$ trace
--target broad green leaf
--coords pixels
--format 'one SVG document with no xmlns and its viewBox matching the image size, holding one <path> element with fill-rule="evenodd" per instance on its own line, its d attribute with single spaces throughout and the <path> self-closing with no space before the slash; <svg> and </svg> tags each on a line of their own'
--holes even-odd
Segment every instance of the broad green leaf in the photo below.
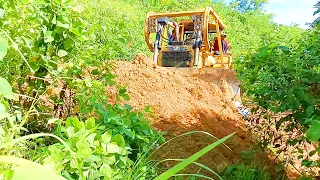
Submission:
<svg viewBox="0 0 320 180">
<path fill-rule="evenodd" d="M 90 130 L 91 129 L 95 128 L 95 119 L 92 117 L 90 118 L 85 121 L 85 125 L 86 129 Z"/>
<path fill-rule="evenodd" d="M 67 29 L 69 28 L 69 24 L 64 24 L 59 21 L 57 21 L 57 26 L 60 27 Z"/>
<path fill-rule="evenodd" d="M 121 86 L 117 86 L 118 89 L 119 87 L 119 94 L 124 94 L 128 91 L 127 90 L 125 87 Z"/>
<path fill-rule="evenodd" d="M 112 131 L 110 130 L 106 131 L 101 137 L 101 142 L 103 143 L 107 143 L 111 141 L 112 135 Z"/>
<path fill-rule="evenodd" d="M 100 168 L 100 173 L 101 173 L 106 177 L 108 177 L 104 179 L 107 179 L 112 178 L 114 173 L 114 170 L 107 164 L 103 163 L 101 167 Z"/>
<path fill-rule="evenodd" d="M 78 149 L 87 148 L 90 146 L 88 142 L 87 143 L 86 139 L 83 139 L 79 141 L 76 143 L 76 146 Z"/>
<path fill-rule="evenodd" d="M 103 175 L 102 173 L 101 173 L 97 170 L 91 170 L 89 174 L 88 179 L 93 180 L 98 179 L 104 176 Z M 70 178 L 68 179 L 73 179 L 70 175 Z"/>
<path fill-rule="evenodd" d="M 13 99 L 13 95 L 12 88 L 8 81 L 5 79 L 1 77 L 0 78 L 0 96 L 3 96 L 8 99 Z"/>
<path fill-rule="evenodd" d="M 113 136 L 111 141 L 117 143 L 118 146 L 123 147 L 125 146 L 125 141 L 122 135 L 120 134 L 116 134 L 118 135 Z"/>
<path fill-rule="evenodd" d="M 73 117 L 68 117 L 66 121 L 66 127 L 68 127 L 72 126 L 73 121 Z"/>
<path fill-rule="evenodd" d="M 64 169 L 64 165 L 61 163 L 57 163 L 54 165 L 54 169 L 57 174 L 61 174 L 61 173 Z"/>
<path fill-rule="evenodd" d="M 99 75 L 100 74 L 100 70 L 96 69 L 95 69 L 91 71 L 91 74 L 94 75 Z"/>
<path fill-rule="evenodd" d="M 4 17 L 5 13 L 5 10 L 1 8 L 0 9 L 0 19 Z"/>
<path fill-rule="evenodd" d="M 4 39 L 0 37 L 0 61 L 2 61 L 5 56 L 6 56 L 8 48 L 7 44 L 5 40 L 6 39 Z"/>
<path fill-rule="evenodd" d="M 52 35 L 53 32 L 51 31 L 46 31 L 44 35 L 44 41 L 45 43 L 49 43 L 54 41 L 54 37 Z"/>
<path fill-rule="evenodd" d="M 70 31 L 76 35 L 76 36 L 80 36 L 81 35 L 79 31 L 77 30 L 79 29 L 73 28 L 72 27 Z"/>
<path fill-rule="evenodd" d="M 107 145 L 105 143 L 101 143 L 101 146 L 99 146 L 95 149 L 97 149 L 97 151 L 101 151 L 101 153 L 105 154 L 103 155 L 108 154 L 107 149 Z"/>
<path fill-rule="evenodd" d="M 306 116 L 309 117 L 314 113 L 314 107 L 313 106 L 309 106 L 306 110 Z"/>
<path fill-rule="evenodd" d="M 123 161 L 123 164 L 127 164 L 130 160 L 128 157 L 120 156 L 119 158 L 122 163 Z M 145 167 L 142 167 L 144 170 L 146 166 L 143 166 Z"/>
<path fill-rule="evenodd" d="M 92 152 L 91 148 L 87 147 L 83 147 L 79 149 L 78 150 L 76 154 L 77 157 L 86 158 L 88 158 L 92 153 Z"/>
<path fill-rule="evenodd" d="M 94 145 L 94 139 L 96 135 L 96 133 L 94 133 L 90 134 L 90 135 L 86 137 L 86 139 L 90 145 Z"/>
<path fill-rule="evenodd" d="M 59 58 L 60 57 L 65 57 L 63 56 L 69 55 L 67 54 L 69 53 L 64 50 L 59 50 L 58 53 Z"/>
<path fill-rule="evenodd" d="M 141 136 L 139 135 L 135 136 L 139 139 L 140 139 L 146 142 L 147 143 L 149 143 L 149 139 Z"/>
<path fill-rule="evenodd" d="M 123 128 L 119 131 L 122 133 L 123 133 L 133 139 L 135 139 L 135 131 L 130 129 L 124 128 Z"/>
<path fill-rule="evenodd" d="M 120 152 L 120 148 L 119 147 L 116 143 L 112 142 L 113 143 L 108 143 L 107 146 L 107 152 L 110 153 L 119 153 Z"/>
<path fill-rule="evenodd" d="M 312 161 L 308 160 L 304 159 L 306 160 L 303 160 L 301 164 L 303 165 L 301 166 L 311 167 L 312 163 Z"/>
<path fill-rule="evenodd" d="M 57 162 L 61 162 L 65 157 L 64 153 L 58 148 L 56 146 L 52 145 L 53 146 L 49 146 L 48 150 L 49 149 L 51 153 L 51 155 L 50 155 L 53 160 Z"/>
<path fill-rule="evenodd" d="M 311 141 L 318 141 L 320 138 L 320 122 L 316 122 L 318 123 L 313 123 L 309 129 L 307 130 L 306 135 L 307 135 L 307 139 L 309 139 Z"/>
<path fill-rule="evenodd" d="M 123 117 L 122 117 L 118 115 L 116 116 L 114 116 L 110 118 L 112 121 L 111 120 L 112 124 L 120 125 L 123 125 Z"/>
<path fill-rule="evenodd" d="M 86 162 L 100 162 L 102 159 L 98 156 L 94 155 L 90 155 L 90 156 L 83 160 Z"/>
<path fill-rule="evenodd" d="M 65 131 L 67 136 L 69 137 L 67 138 L 72 138 L 73 137 L 75 133 L 74 132 L 74 127 L 68 127 Z"/>
<path fill-rule="evenodd" d="M 52 24 L 56 24 L 57 23 L 56 16 L 55 14 L 51 21 Z"/>
<path fill-rule="evenodd" d="M 121 96 L 125 99 L 123 100 L 129 101 L 130 100 L 130 96 L 128 94 L 124 94 Z"/>
<path fill-rule="evenodd" d="M 119 148 L 119 153 L 117 153 L 123 156 L 127 155 L 128 154 L 128 150 L 124 148 L 119 147 L 121 148 Z M 145 147 L 143 147 L 142 150 L 143 152 L 147 152 L 147 148 Z"/>
<path fill-rule="evenodd" d="M 133 107 L 127 104 L 124 104 L 124 106 L 127 110 L 131 111 L 133 108 Z"/>
<path fill-rule="evenodd" d="M 299 107 L 300 104 L 298 103 L 300 103 L 299 100 L 298 101 L 295 97 L 293 100 L 292 98 L 292 111 L 296 111 Z"/>
<path fill-rule="evenodd" d="M 84 128 L 84 122 L 80 122 L 78 118 L 76 117 L 72 117 L 72 123 L 75 128 L 76 131 L 80 131 L 79 130 Z"/>
<path fill-rule="evenodd" d="M 61 16 L 57 19 L 61 19 L 63 22 L 68 23 L 70 22 L 69 18 L 66 16 Z"/>
<path fill-rule="evenodd" d="M 123 124 L 124 127 L 128 127 L 132 124 L 131 119 L 124 119 Z"/>
<path fill-rule="evenodd" d="M 12 179 L 14 174 L 14 171 L 10 169 L 8 170 L 6 170 L 2 172 L 2 178 L 5 179 Z"/>
<path fill-rule="evenodd" d="M 284 46 L 279 46 L 277 47 L 284 51 L 289 51 L 290 49 L 288 47 Z"/>
<path fill-rule="evenodd" d="M 89 40 L 89 38 L 84 35 L 81 35 L 79 38 L 79 40 L 83 42 Z"/>
<path fill-rule="evenodd" d="M 109 165 L 113 165 L 116 161 L 116 159 L 114 155 L 113 155 L 109 157 L 103 157 L 103 162 Z"/>
<path fill-rule="evenodd" d="M 79 164 L 76 158 L 74 157 L 72 158 L 71 158 L 70 162 L 70 166 L 71 168 L 75 168 L 75 169 L 79 167 Z"/>
<path fill-rule="evenodd" d="M 194 162 L 199 158 L 208 152 L 213 149 L 217 146 L 221 144 L 235 134 L 236 133 L 233 133 L 213 143 L 202 149 L 188 158 L 171 168 L 160 175 L 153 180 L 164 180 L 168 179 L 177 173 L 182 170 L 190 164 Z"/>
</svg>

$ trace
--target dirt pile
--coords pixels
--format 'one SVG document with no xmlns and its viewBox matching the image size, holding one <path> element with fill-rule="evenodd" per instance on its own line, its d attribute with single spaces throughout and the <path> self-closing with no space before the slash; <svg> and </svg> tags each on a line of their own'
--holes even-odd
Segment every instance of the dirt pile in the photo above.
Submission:
<svg viewBox="0 0 320 180">
<path fill-rule="evenodd" d="M 117 62 L 117 68 L 114 69 L 116 76 L 117 74 L 116 80 L 119 84 L 127 86 L 128 91 L 132 98 L 127 102 L 137 109 L 141 109 L 148 105 L 150 105 L 156 114 L 164 118 L 171 118 L 178 113 L 183 113 L 187 116 L 187 113 L 199 109 L 219 113 L 219 117 L 224 118 L 234 119 L 234 120 L 239 118 L 237 111 L 232 104 L 232 94 L 231 90 L 225 82 L 221 82 L 222 88 L 221 88 L 214 84 L 211 84 L 190 76 L 182 72 L 171 69 L 161 67 L 153 68 L 151 59 L 139 53 L 132 63 L 123 61 Z"/>
<path fill-rule="evenodd" d="M 229 164 L 237 160 L 241 151 L 249 149 L 251 142 L 244 130 L 244 125 L 238 112 L 234 105 L 232 89 L 226 82 L 222 81 L 218 83 L 210 83 L 176 70 L 167 68 L 159 67 L 154 68 L 151 59 L 142 54 L 138 54 L 132 63 L 125 61 L 116 62 L 116 67 L 113 72 L 117 75 L 116 80 L 118 84 L 127 86 L 128 92 L 131 98 L 127 103 L 131 105 L 136 109 L 143 109 L 149 104 L 154 114 L 152 125 L 159 130 L 168 132 L 167 139 L 184 132 L 193 131 L 205 131 L 219 138 L 221 138 L 233 132 L 237 131 L 236 135 L 230 139 L 226 144 L 232 149 L 230 150 L 222 146 L 212 151 L 200 159 L 200 162 L 214 169 L 221 164 Z M 175 140 L 169 146 L 162 148 L 157 158 L 184 158 L 188 157 L 216 140 L 213 138 L 200 133 Z M 110 89 L 110 96 L 114 93 Z"/>
</svg>

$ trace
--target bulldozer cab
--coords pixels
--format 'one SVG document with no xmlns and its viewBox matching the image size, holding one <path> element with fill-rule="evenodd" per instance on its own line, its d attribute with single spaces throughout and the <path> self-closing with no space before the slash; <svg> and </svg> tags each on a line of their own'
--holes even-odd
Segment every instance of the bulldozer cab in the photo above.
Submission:
<svg viewBox="0 0 320 180">
<path fill-rule="evenodd" d="M 151 12 L 147 14 L 144 32 L 146 42 L 149 48 L 153 53 L 153 60 L 155 65 L 166 67 L 186 67 L 201 68 L 208 67 L 232 69 L 232 56 L 229 54 L 224 54 L 221 39 L 221 35 L 224 29 L 224 25 L 216 13 L 209 7 L 202 10 L 196 11 L 188 11 L 165 13 L 157 13 Z M 209 45 L 214 43 L 214 38 L 217 38 L 219 49 L 219 55 L 215 55 Z M 175 37 L 173 41 L 172 39 L 173 33 Z"/>
</svg>

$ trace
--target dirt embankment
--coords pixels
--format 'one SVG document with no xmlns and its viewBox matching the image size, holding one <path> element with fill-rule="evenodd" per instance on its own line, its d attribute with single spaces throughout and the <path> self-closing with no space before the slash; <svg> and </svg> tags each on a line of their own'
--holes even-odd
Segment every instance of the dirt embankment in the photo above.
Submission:
<svg viewBox="0 0 320 180">
<path fill-rule="evenodd" d="M 145 56 L 140 54 L 134 59 L 133 63 L 124 61 L 116 62 L 117 67 L 113 71 L 117 75 L 116 80 L 119 84 L 127 86 L 128 92 L 131 98 L 127 103 L 131 105 L 136 109 L 143 109 L 148 105 L 151 107 L 154 114 L 152 121 L 152 125 L 159 130 L 168 132 L 167 139 L 185 132 L 198 130 L 207 132 L 219 138 L 221 138 L 237 130 L 237 134 L 226 143 L 231 149 L 221 146 L 210 152 L 200 159 L 200 162 L 216 170 L 217 166 L 224 164 L 230 164 L 239 159 L 239 153 L 250 148 L 252 143 L 248 135 L 244 130 L 244 125 L 238 112 L 234 105 L 234 96 L 232 92 L 232 88 L 223 80 L 217 83 L 210 83 L 176 70 L 161 67 L 153 68 L 152 64 L 152 60 Z M 198 151 L 202 148 L 215 141 L 212 137 L 207 136 L 203 134 L 197 134 L 177 139 L 168 146 L 163 148 L 158 155 L 161 158 L 186 158 Z M 110 94 L 113 94 L 112 89 L 110 89 Z"/>
</svg>

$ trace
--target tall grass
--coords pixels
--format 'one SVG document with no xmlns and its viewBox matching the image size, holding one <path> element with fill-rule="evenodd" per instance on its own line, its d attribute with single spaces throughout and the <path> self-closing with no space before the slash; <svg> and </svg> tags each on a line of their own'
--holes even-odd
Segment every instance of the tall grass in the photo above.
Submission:
<svg viewBox="0 0 320 180">
<path fill-rule="evenodd" d="M 210 172 L 214 175 L 221 179 L 222 179 L 219 175 L 208 167 L 195 161 L 208 152 L 224 142 L 236 133 L 233 133 L 209 145 L 186 159 L 168 159 L 160 161 L 151 161 L 150 159 L 152 154 L 156 151 L 162 147 L 157 148 L 153 153 L 150 154 L 151 148 L 144 152 L 142 156 L 140 156 L 134 165 L 131 171 L 128 172 L 126 179 L 129 180 L 133 180 L 140 179 L 145 171 L 141 171 L 143 169 L 147 170 L 152 167 L 156 167 L 160 163 L 166 161 L 179 161 L 181 162 L 158 176 L 154 176 L 150 175 L 150 179 L 161 180 L 168 179 L 174 176 L 186 176 L 199 177 L 207 179 L 212 179 L 212 178 L 198 173 L 194 174 L 178 174 L 178 172 L 182 170 L 192 163 Z M 64 179 L 64 178 L 54 173 L 53 169 L 48 168 L 44 166 L 28 160 L 20 158 L 9 156 L 0 156 L 0 162 L 20 165 L 14 171 L 13 178 L 18 180 L 27 178 L 28 179 Z M 64 141 L 60 138 L 52 134 L 44 133 L 36 133 L 38 134 L 33 134 L 14 139 L 7 143 L 1 145 L 0 149 L 9 148 L 15 144 L 21 141 L 47 136 L 55 138 L 59 141 L 73 153 L 74 153 Z M 196 133 L 196 132 L 191 132 L 185 133 L 166 142 L 166 144 L 176 138 Z M 153 142 L 154 145 L 157 141 Z"/>
</svg>

